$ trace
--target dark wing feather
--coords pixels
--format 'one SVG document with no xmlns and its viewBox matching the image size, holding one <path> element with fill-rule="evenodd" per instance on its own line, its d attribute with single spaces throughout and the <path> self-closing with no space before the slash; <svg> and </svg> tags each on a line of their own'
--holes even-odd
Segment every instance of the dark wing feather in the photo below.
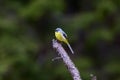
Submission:
<svg viewBox="0 0 120 80">
<path fill-rule="evenodd" d="M 67 34 L 63 31 L 62 32 L 64 37 L 67 38 Z"/>
</svg>

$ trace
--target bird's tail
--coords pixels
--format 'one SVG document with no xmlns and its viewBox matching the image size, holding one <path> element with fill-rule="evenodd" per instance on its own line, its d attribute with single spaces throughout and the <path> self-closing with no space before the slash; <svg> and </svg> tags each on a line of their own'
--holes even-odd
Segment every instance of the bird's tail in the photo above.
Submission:
<svg viewBox="0 0 120 80">
<path fill-rule="evenodd" d="M 72 54 L 74 54 L 74 52 L 70 45 L 68 41 L 66 41 L 67 44 Z"/>
</svg>

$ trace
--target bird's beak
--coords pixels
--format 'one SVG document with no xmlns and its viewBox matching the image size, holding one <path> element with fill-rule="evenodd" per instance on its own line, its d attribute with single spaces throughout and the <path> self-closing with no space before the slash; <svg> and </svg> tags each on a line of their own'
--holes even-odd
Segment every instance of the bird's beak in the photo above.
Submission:
<svg viewBox="0 0 120 80">
<path fill-rule="evenodd" d="M 57 28 L 55 31 L 58 32 Z"/>
</svg>

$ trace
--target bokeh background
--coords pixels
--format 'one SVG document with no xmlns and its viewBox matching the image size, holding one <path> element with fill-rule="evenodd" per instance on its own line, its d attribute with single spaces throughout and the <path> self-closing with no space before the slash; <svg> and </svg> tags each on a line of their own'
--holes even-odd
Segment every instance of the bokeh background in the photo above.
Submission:
<svg viewBox="0 0 120 80">
<path fill-rule="evenodd" d="M 81 76 L 83 80 L 91 80 L 90 74 L 93 74 L 97 76 L 98 80 L 120 80 L 120 0 L 0 0 L 0 80 L 72 80 L 72 78 L 62 61 L 63 60 L 58 60 L 52 61 L 52 59 L 58 56 L 54 49 L 52 47 L 52 39 L 56 37 L 54 37 L 54 32 L 57 27 L 61 28 L 68 34 L 68 38 L 71 45 L 75 53 L 74 55 L 71 54 L 67 46 L 63 44 L 64 47 L 75 64 L 79 70 Z"/>
</svg>

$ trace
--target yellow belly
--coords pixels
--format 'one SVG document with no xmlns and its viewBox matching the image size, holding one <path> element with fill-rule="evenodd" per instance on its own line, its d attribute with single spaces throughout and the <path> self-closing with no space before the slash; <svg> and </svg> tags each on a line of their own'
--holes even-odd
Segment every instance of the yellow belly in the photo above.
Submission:
<svg viewBox="0 0 120 80">
<path fill-rule="evenodd" d="M 66 40 L 64 39 L 60 32 L 55 32 L 55 36 L 57 40 L 62 41 Z"/>
</svg>

